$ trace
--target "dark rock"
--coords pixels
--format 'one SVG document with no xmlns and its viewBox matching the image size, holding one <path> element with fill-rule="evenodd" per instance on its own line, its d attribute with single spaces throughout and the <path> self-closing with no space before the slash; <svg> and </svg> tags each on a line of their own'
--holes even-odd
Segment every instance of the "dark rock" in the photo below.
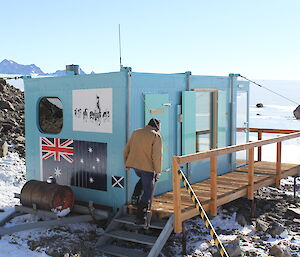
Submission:
<svg viewBox="0 0 300 257">
<path fill-rule="evenodd" d="M 269 223 L 260 219 L 257 219 L 256 224 L 256 229 L 257 231 L 261 231 L 265 232 L 267 231 L 269 227 Z"/>
<path fill-rule="evenodd" d="M 2 130 L 0 131 L 6 132 L 12 129 L 14 125 L 14 124 L 6 122 L 1 124 L 2 126 Z"/>
<path fill-rule="evenodd" d="M 248 224 L 247 220 L 243 214 L 239 212 L 236 217 L 236 222 L 240 225 L 244 227 L 245 226 Z"/>
<path fill-rule="evenodd" d="M 20 156 L 24 156 L 25 152 L 25 145 L 23 144 L 18 144 L 16 145 L 12 148 L 16 150 L 14 151 L 16 151 L 20 154 L 22 155 Z"/>
<path fill-rule="evenodd" d="M 17 141 L 21 143 L 24 143 L 25 141 L 25 137 L 21 136 L 19 136 L 16 138 L 16 142 Z"/>
<path fill-rule="evenodd" d="M 11 103 L 11 102 L 3 100 L 1 100 L 0 103 L 0 109 L 6 109 L 11 111 L 15 111 L 15 109 Z"/>
<path fill-rule="evenodd" d="M 236 238 L 236 239 L 230 242 L 225 243 L 224 246 L 227 252 L 230 257 L 235 257 L 242 256 L 242 252 L 240 247 L 240 243 L 238 238 Z M 219 257 L 222 255 L 218 252 L 214 252 L 213 255 L 213 257 Z"/>
<path fill-rule="evenodd" d="M 256 106 L 258 108 L 262 108 L 263 107 L 263 103 L 257 103 Z"/>
<path fill-rule="evenodd" d="M 296 119 L 300 119 L 300 104 L 293 112 L 294 115 Z"/>
<path fill-rule="evenodd" d="M 7 84 L 5 79 L 1 78 L 0 79 L 0 84 L 5 85 Z"/>
<path fill-rule="evenodd" d="M 293 219 L 293 222 L 296 223 L 300 224 L 300 219 Z"/>
<path fill-rule="evenodd" d="M 300 209 L 299 207 L 297 208 L 288 208 L 286 213 L 291 216 L 296 218 L 300 218 Z"/>
<path fill-rule="evenodd" d="M 284 255 L 284 251 L 282 250 L 280 246 L 276 245 L 275 245 L 271 247 L 269 253 L 271 255 L 277 257 L 284 257 L 287 255 Z"/>
<path fill-rule="evenodd" d="M 271 223 L 271 224 L 266 232 L 268 233 L 274 238 L 278 236 L 280 236 L 281 233 L 285 230 L 283 226 L 279 223 L 278 222 L 275 222 Z"/>
<path fill-rule="evenodd" d="M 5 92 L 6 88 L 5 85 L 1 83 L 1 80 L 0 83 L 0 92 Z"/>
</svg>

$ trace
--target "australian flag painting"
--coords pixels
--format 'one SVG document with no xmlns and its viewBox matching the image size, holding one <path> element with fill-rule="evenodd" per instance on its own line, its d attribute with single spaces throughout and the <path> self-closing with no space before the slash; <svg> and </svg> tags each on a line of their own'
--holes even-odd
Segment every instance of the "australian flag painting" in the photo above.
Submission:
<svg viewBox="0 0 300 257">
<path fill-rule="evenodd" d="M 98 190 L 107 191 L 107 144 L 105 143 L 92 142 L 69 139 L 52 138 L 40 137 L 41 145 L 41 163 L 43 178 L 43 180 L 47 180 L 51 176 L 55 178 L 58 184 L 65 185 L 69 185 L 92 189 Z"/>
</svg>

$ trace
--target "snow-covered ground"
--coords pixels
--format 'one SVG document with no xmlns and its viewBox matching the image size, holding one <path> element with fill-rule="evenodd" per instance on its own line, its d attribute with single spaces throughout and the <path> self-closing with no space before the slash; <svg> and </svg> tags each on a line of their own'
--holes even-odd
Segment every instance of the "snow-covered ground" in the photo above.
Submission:
<svg viewBox="0 0 300 257">
<path fill-rule="evenodd" d="M 0 220 L 5 217 L 13 211 L 15 204 L 19 204 L 19 200 L 14 198 L 13 199 L 14 193 L 19 193 L 25 181 L 23 175 L 25 175 L 25 168 L 24 161 L 20 159 L 17 153 L 10 153 L 6 158 L 0 158 Z M 48 256 L 43 253 L 29 250 L 27 243 L 28 238 L 29 240 L 28 233 L 25 237 L 23 231 L 20 235 L 11 237 L 12 236 L 5 236 L 1 238 L 0 243 L 0 257 L 15 256 L 30 256 L 34 257 L 41 256 Z M 23 219 L 27 217 L 23 217 Z"/>
<path fill-rule="evenodd" d="M 292 112 L 297 106 L 281 99 L 276 102 L 271 94 L 253 86 L 250 104 L 250 127 L 265 128 L 292 129 L 300 130 L 300 120 L 295 119 Z M 37 247 L 32 247 L 34 251 L 30 250 L 29 242 L 41 238 L 49 238 L 52 236 L 62 238 L 66 236 L 72 237 L 75 230 L 88 231 L 96 230 L 95 226 L 84 224 L 69 225 L 65 231 L 57 231 L 45 229 L 38 229 L 16 233 L 12 235 L 4 236 L 0 239 L 0 257 L 15 256 L 24 256 L 28 257 L 45 256 L 49 256 L 44 252 L 47 250 Z M 24 177 L 25 171 L 24 161 L 19 159 L 18 155 L 10 153 L 8 157 L 0 159 L 0 220 L 14 210 L 13 206 L 19 203 L 19 200 L 13 198 L 13 193 L 19 193 L 25 181 Z M 233 241 L 238 235 L 250 235 L 254 238 L 258 237 L 254 225 L 241 226 L 237 223 L 236 218 L 237 213 L 230 214 L 221 209 L 219 215 L 212 219 L 212 223 L 216 228 L 228 232 L 219 234 L 221 240 L 227 241 Z M 195 233 L 192 237 L 188 239 L 188 247 L 194 249 L 193 254 L 188 256 L 212 256 L 209 250 L 211 239 L 199 218 L 186 222 L 186 229 L 201 231 L 204 233 Z M 300 163 L 300 139 L 286 141 L 283 145 L 283 162 L 296 163 Z M 285 231 L 277 238 L 269 238 L 267 243 L 274 244 L 280 243 L 281 245 L 293 244 L 300 247 L 300 236 L 294 234 L 290 231 Z M 257 256 L 270 256 L 263 248 L 258 248 L 252 241 L 247 241 L 240 244 L 242 251 L 256 251 Z M 263 146 L 263 160 L 269 160 L 274 161 L 276 154 L 274 146 Z M 12 224 L 6 224 L 9 226 L 26 222 L 35 221 L 37 218 L 31 215 L 23 215 L 13 219 Z M 287 90 L 285 95 L 292 98 L 297 96 L 294 90 Z M 293 184 L 293 180 L 289 178 L 282 181 L 282 185 L 288 186 Z M 256 108 L 255 104 L 262 101 L 264 108 Z M 249 139 L 253 141 L 257 139 L 257 134 L 252 134 Z M 300 81 L 290 85 L 290 89 L 295 85 L 300 85 Z M 180 257 L 181 256 L 179 247 L 176 251 Z M 270 136 L 264 134 L 264 139 Z M 283 85 L 279 83 L 277 89 Z"/>
</svg>

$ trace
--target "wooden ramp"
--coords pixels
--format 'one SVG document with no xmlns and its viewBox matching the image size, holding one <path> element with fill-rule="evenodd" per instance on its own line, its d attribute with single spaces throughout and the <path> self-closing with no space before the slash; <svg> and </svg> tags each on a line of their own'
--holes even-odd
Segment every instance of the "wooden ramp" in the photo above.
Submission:
<svg viewBox="0 0 300 257">
<path fill-rule="evenodd" d="M 236 171 L 217 176 L 217 207 L 239 198 L 247 196 L 248 190 L 248 165 L 238 168 Z M 255 162 L 254 167 L 254 174 L 253 178 L 254 182 L 254 190 L 257 190 L 262 187 L 271 185 L 276 182 L 276 163 L 270 162 Z M 168 192 L 154 197 L 153 205 L 153 211 L 162 216 L 167 215 L 174 212 L 174 199 L 173 192 Z M 206 211 L 210 211 L 211 181 L 212 180 L 208 179 L 192 185 L 192 187 Z M 200 214 L 195 208 L 190 196 L 185 188 L 180 189 L 182 213 L 182 219 L 185 220 Z M 298 172 L 299 165 L 293 164 L 282 164 L 281 178 L 296 175 Z"/>
</svg>

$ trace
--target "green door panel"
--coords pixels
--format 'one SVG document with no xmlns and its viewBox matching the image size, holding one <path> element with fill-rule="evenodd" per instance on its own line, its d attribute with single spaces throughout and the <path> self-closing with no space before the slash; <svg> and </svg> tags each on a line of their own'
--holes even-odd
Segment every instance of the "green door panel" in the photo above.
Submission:
<svg viewBox="0 0 300 257">
<path fill-rule="evenodd" d="M 160 128 L 160 133 L 162 138 L 163 146 L 163 163 L 162 161 L 163 170 L 169 169 L 171 166 L 170 162 L 169 149 L 169 108 L 167 104 L 169 103 L 169 94 L 145 94 L 145 124 L 146 126 L 151 118 L 156 118 L 161 121 Z M 166 173 L 163 173 L 159 181 L 163 181 L 169 178 Z"/>
<path fill-rule="evenodd" d="M 196 115 L 195 117 L 196 109 L 196 92 L 190 91 L 185 91 L 182 95 L 182 154 L 184 155 L 194 153 L 196 152 Z"/>
</svg>

